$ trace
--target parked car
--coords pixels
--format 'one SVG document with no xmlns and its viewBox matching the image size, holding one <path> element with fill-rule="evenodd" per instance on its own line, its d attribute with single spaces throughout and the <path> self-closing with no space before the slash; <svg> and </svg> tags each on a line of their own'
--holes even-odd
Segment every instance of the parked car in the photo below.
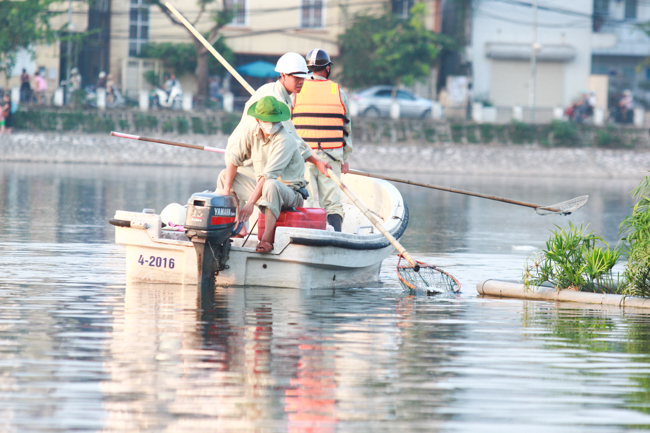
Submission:
<svg viewBox="0 0 650 433">
<path fill-rule="evenodd" d="M 380 86 L 374 86 L 354 94 L 352 98 L 357 104 L 359 115 L 366 117 L 389 117 L 390 113 L 391 97 L 394 86 L 382 85 Z M 419 118 L 426 118 L 431 117 L 432 101 L 428 99 L 418 97 L 405 90 L 398 89 L 396 95 L 396 99 L 400 106 L 400 117 Z"/>
</svg>

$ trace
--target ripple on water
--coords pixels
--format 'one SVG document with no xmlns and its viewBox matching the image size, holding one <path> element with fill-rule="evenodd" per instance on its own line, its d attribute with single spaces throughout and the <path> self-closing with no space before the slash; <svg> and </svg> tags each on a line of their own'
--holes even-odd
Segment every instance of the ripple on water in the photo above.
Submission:
<svg viewBox="0 0 650 433">
<path fill-rule="evenodd" d="M 400 289 L 395 272 L 396 256 L 385 261 L 377 287 L 315 291 L 259 288 L 217 289 L 213 298 L 200 296 L 195 287 L 127 284 L 123 249 L 113 244 L 113 230 L 104 223 L 115 209 L 160 208 L 171 201 L 182 202 L 193 192 L 205 189 L 211 171 L 139 168 L 132 172 L 123 167 L 13 168 L 0 167 L 8 181 L 0 184 L 0 217 L 8 222 L 0 230 L 0 431 L 178 431 L 457 432 L 614 432 L 650 426 L 650 328 L 646 315 L 635 312 L 559 303 L 480 298 L 476 296 L 475 283 L 488 278 L 518 279 L 530 250 L 512 246 L 541 246 L 556 220 L 541 219 L 529 210 L 502 213 L 504 208 L 446 195 L 423 195 L 404 188 L 414 221 L 403 241 L 418 260 L 441 266 L 461 281 L 462 293 L 450 296 L 409 296 Z M 543 203 L 558 202 L 585 185 L 578 182 L 550 183 L 462 177 L 452 179 L 469 190 L 493 190 L 512 197 L 534 195 Z M 610 181 L 598 187 L 612 189 L 612 194 L 592 195 L 595 208 L 604 210 L 578 216 L 597 220 L 594 229 L 618 225 L 608 213 L 623 207 L 620 188 Z"/>
</svg>

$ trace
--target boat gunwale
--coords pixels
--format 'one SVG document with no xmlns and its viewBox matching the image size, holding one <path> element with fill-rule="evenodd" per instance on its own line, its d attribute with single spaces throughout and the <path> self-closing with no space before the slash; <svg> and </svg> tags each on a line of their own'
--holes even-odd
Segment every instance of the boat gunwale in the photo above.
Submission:
<svg viewBox="0 0 650 433">
<path fill-rule="evenodd" d="M 322 247 L 335 247 L 344 249 L 361 250 L 371 250 L 382 249 L 392 244 L 384 237 L 380 240 L 368 242 L 359 242 L 331 237 L 310 238 L 290 236 L 290 244 L 309 246 Z M 409 211 L 405 202 L 403 202 L 404 210 L 401 219 L 401 224 L 390 234 L 397 239 L 401 238 L 408 225 L 409 219 Z"/>
</svg>

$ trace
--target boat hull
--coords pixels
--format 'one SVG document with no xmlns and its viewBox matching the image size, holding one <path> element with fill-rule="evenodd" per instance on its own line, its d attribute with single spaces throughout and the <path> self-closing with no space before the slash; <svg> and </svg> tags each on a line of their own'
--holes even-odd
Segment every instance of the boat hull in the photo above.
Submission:
<svg viewBox="0 0 650 433">
<path fill-rule="evenodd" d="M 352 225 L 346 234 L 320 230 L 284 227 L 277 227 L 273 253 L 265 254 L 254 252 L 258 240 L 253 235 L 243 247 L 244 238 L 234 239 L 227 262 L 227 269 L 220 271 L 215 279 L 216 286 L 258 286 L 312 289 L 352 287 L 378 283 L 381 264 L 394 250 L 381 234 L 371 232 L 368 220 L 348 204 L 346 208 L 346 222 Z M 162 230 L 159 215 L 133 212 L 116 211 L 115 220 L 132 221 L 129 227 L 116 227 L 116 243 L 126 246 L 126 274 L 129 282 L 186 284 L 190 285 L 197 284 L 197 258 L 194 246 L 183 233 Z M 366 186 L 363 190 L 372 192 L 366 199 L 375 203 L 374 213 L 384 219 L 387 230 L 399 239 L 408 224 L 408 211 L 398 191 L 391 184 L 374 180 L 362 180 Z M 381 187 L 378 191 L 377 182 Z"/>
</svg>

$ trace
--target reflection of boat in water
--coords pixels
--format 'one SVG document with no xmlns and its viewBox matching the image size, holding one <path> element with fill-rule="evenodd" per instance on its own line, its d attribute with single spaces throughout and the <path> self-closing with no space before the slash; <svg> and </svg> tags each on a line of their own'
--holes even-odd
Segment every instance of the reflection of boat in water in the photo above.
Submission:
<svg viewBox="0 0 650 433">
<path fill-rule="evenodd" d="M 215 283 L 219 286 L 240 286 L 244 285 L 299 288 L 328 288 L 357 286 L 378 281 L 381 262 L 392 253 L 393 247 L 372 225 L 359 209 L 345 195 L 342 200 L 346 214 L 341 232 L 291 227 L 280 227 L 276 229 L 274 248 L 270 254 L 255 253 L 257 238 L 253 234 L 243 247 L 244 238 L 233 238 L 225 269 L 218 272 Z M 162 230 L 160 215 L 153 214 L 117 211 L 114 219 L 131 223 L 126 227 L 116 226 L 116 243 L 127 246 L 127 279 L 133 281 L 184 284 L 197 284 L 197 254 L 193 244 L 183 232 Z M 398 240 L 408 225 L 408 210 L 398 190 L 386 181 L 364 177 L 344 175 L 344 182 L 358 194 L 369 210 L 381 220 L 386 230 Z"/>
<path fill-rule="evenodd" d="M 439 401 L 439 397 L 422 399 L 422 387 L 409 388 L 393 396 L 396 378 L 403 377 L 402 384 L 411 384 L 415 371 L 425 375 L 430 386 L 445 376 L 436 366 L 448 361 L 454 344 L 423 343 L 422 339 L 430 332 L 431 320 L 454 318 L 458 313 L 456 309 L 423 310 L 420 323 L 413 298 L 378 297 L 375 290 L 288 290 L 280 288 L 219 288 L 207 297 L 196 286 L 184 285 L 127 283 L 123 306 L 115 305 L 112 311 L 113 326 L 106 334 L 102 370 L 107 374 L 98 386 L 103 394 L 103 429 L 107 431 L 231 432 L 288 431 L 335 432 L 342 422 L 394 420 L 396 407 L 418 408 Z M 446 335 L 455 334 L 462 325 L 441 323 L 437 331 Z M 430 368 L 422 369 L 422 362 L 432 359 L 437 360 Z M 372 431 L 366 423 L 361 431 Z M 447 392 L 443 387 L 434 394 Z M 437 424 L 429 420 L 426 427 Z"/>
</svg>

